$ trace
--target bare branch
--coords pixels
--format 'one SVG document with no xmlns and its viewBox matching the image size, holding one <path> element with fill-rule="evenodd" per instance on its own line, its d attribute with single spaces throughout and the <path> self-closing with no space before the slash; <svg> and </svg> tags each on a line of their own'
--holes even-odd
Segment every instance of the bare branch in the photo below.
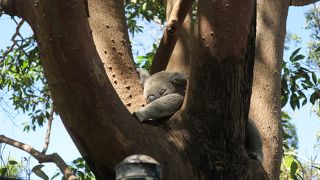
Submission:
<svg viewBox="0 0 320 180">
<path fill-rule="evenodd" d="M 0 135 L 0 142 L 11 145 L 12 146 L 22 150 L 28 153 L 38 160 L 39 164 L 40 163 L 52 162 L 56 164 L 60 170 L 68 180 L 75 180 L 77 179 L 75 175 L 74 175 L 72 171 L 60 156 L 56 153 L 45 155 L 31 147 L 31 146 L 12 139 L 7 137 L 3 135 Z"/>
<path fill-rule="evenodd" d="M 178 0 L 175 4 L 170 15 L 168 22 L 168 24 L 165 30 L 159 46 L 154 57 L 150 72 L 152 74 L 165 69 L 167 65 L 175 45 L 179 35 L 179 31 L 182 24 L 192 4 L 193 0 Z"/>
<path fill-rule="evenodd" d="M 25 21 L 25 20 L 22 19 L 17 25 L 16 30 L 11 39 L 11 40 L 13 43 L 9 49 L 3 53 L 2 60 L 4 60 L 9 53 L 13 51 L 14 46 L 18 45 L 17 44 L 17 42 L 16 37 L 19 36 L 20 36 L 20 29 Z"/>
<path fill-rule="evenodd" d="M 303 6 L 318 2 L 320 0 L 291 0 L 290 5 L 291 6 Z"/>
<path fill-rule="evenodd" d="M 54 108 L 52 104 L 52 107 L 49 118 L 48 119 L 48 127 L 46 133 L 45 142 L 42 152 L 42 154 L 46 154 L 46 152 L 48 148 L 50 142 L 51 128 L 53 119 L 54 111 L 55 113 Z"/>
</svg>

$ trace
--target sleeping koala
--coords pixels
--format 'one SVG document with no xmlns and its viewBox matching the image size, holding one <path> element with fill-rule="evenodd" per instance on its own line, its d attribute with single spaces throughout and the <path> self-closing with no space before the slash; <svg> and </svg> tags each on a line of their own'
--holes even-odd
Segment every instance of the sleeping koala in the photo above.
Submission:
<svg viewBox="0 0 320 180">
<path fill-rule="evenodd" d="M 140 79 L 140 83 L 144 85 L 144 91 L 143 95 L 147 102 L 147 105 L 138 111 L 132 114 L 141 122 L 151 120 L 158 120 L 158 119 L 171 116 L 180 109 L 183 102 L 188 78 L 188 76 L 184 74 L 176 72 L 161 71 L 150 76 L 146 70 L 140 68 L 136 70 L 139 72 Z M 249 155 L 260 162 L 262 162 L 263 158 L 262 146 L 262 142 L 260 134 L 253 121 L 249 118 L 247 129 L 247 135 L 245 145 Z"/>
<path fill-rule="evenodd" d="M 187 76 L 181 73 L 173 72 L 162 71 L 155 74 L 150 77 L 149 73 L 143 69 L 137 69 L 140 76 L 140 83 L 144 85 L 144 97 L 147 101 L 147 105 L 138 111 L 133 114 L 141 122 L 149 120 L 156 120 L 160 118 L 167 117 L 172 115 L 179 110 L 183 102 L 187 81 Z"/>
</svg>

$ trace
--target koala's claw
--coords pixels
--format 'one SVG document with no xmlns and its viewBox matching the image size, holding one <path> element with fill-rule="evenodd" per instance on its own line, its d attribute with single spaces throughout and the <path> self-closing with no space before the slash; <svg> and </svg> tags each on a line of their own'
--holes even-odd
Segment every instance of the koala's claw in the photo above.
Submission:
<svg viewBox="0 0 320 180">
<path fill-rule="evenodd" d="M 133 112 L 133 116 L 137 119 L 140 121 L 138 122 L 143 122 L 144 120 L 139 114 L 139 112 Z"/>
<path fill-rule="evenodd" d="M 249 152 L 248 155 L 252 158 L 260 162 L 261 164 L 263 160 L 263 159 L 258 153 L 254 152 Z"/>
</svg>

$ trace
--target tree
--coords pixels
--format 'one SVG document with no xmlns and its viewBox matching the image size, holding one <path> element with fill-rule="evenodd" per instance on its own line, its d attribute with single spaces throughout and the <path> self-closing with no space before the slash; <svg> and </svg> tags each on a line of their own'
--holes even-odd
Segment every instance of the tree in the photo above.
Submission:
<svg viewBox="0 0 320 180">
<path fill-rule="evenodd" d="M 60 115 L 65 126 L 80 152 L 98 179 L 114 179 L 114 166 L 128 155 L 139 153 L 151 155 L 163 165 L 165 179 L 267 179 L 267 173 L 270 179 L 278 179 L 282 150 L 282 142 L 280 118 L 280 72 L 285 30 L 285 22 L 289 5 L 303 5 L 316 1 L 280 1 L 258 0 L 257 4 L 252 0 L 223 2 L 203 0 L 198 2 L 197 23 L 189 25 L 192 17 L 188 17 L 184 25 L 185 34 L 180 36 L 178 43 L 186 43 L 182 52 L 192 52 L 185 57 L 173 56 L 169 63 L 168 69 L 178 69 L 179 64 L 184 64 L 183 71 L 190 71 L 189 84 L 183 108 L 166 122 L 158 124 L 142 124 L 136 121 L 130 113 L 143 106 L 142 89 L 137 80 L 128 37 L 124 13 L 123 1 L 114 0 L 102 1 L 95 0 L 83 1 L 1 0 L 1 7 L 6 13 L 19 16 L 26 20 L 34 31 L 40 50 L 40 55 L 55 108 Z M 192 1 L 167 0 L 168 9 L 167 14 L 168 26 L 153 63 L 161 65 L 152 66 L 151 72 L 156 72 L 164 69 L 168 62 L 178 36 L 180 27 Z M 263 166 L 248 157 L 244 149 L 245 129 L 250 108 L 250 117 L 255 120 L 263 136 L 265 160 Z M 188 36 L 192 39 L 191 45 L 186 40 Z M 168 4 L 175 4 L 171 11 Z M 250 107 L 250 100 L 252 81 L 253 85 Z"/>
</svg>

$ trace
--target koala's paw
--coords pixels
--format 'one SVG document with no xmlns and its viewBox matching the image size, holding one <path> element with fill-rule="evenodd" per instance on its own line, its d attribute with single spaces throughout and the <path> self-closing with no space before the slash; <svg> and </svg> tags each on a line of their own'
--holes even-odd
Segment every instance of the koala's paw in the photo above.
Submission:
<svg viewBox="0 0 320 180">
<path fill-rule="evenodd" d="M 133 116 L 141 122 L 145 121 L 143 117 L 139 111 L 136 112 L 135 113 L 134 111 Z"/>
<path fill-rule="evenodd" d="M 255 152 L 249 152 L 248 155 L 252 158 L 260 162 L 261 164 L 263 160 L 263 157 L 257 153 Z"/>
</svg>

